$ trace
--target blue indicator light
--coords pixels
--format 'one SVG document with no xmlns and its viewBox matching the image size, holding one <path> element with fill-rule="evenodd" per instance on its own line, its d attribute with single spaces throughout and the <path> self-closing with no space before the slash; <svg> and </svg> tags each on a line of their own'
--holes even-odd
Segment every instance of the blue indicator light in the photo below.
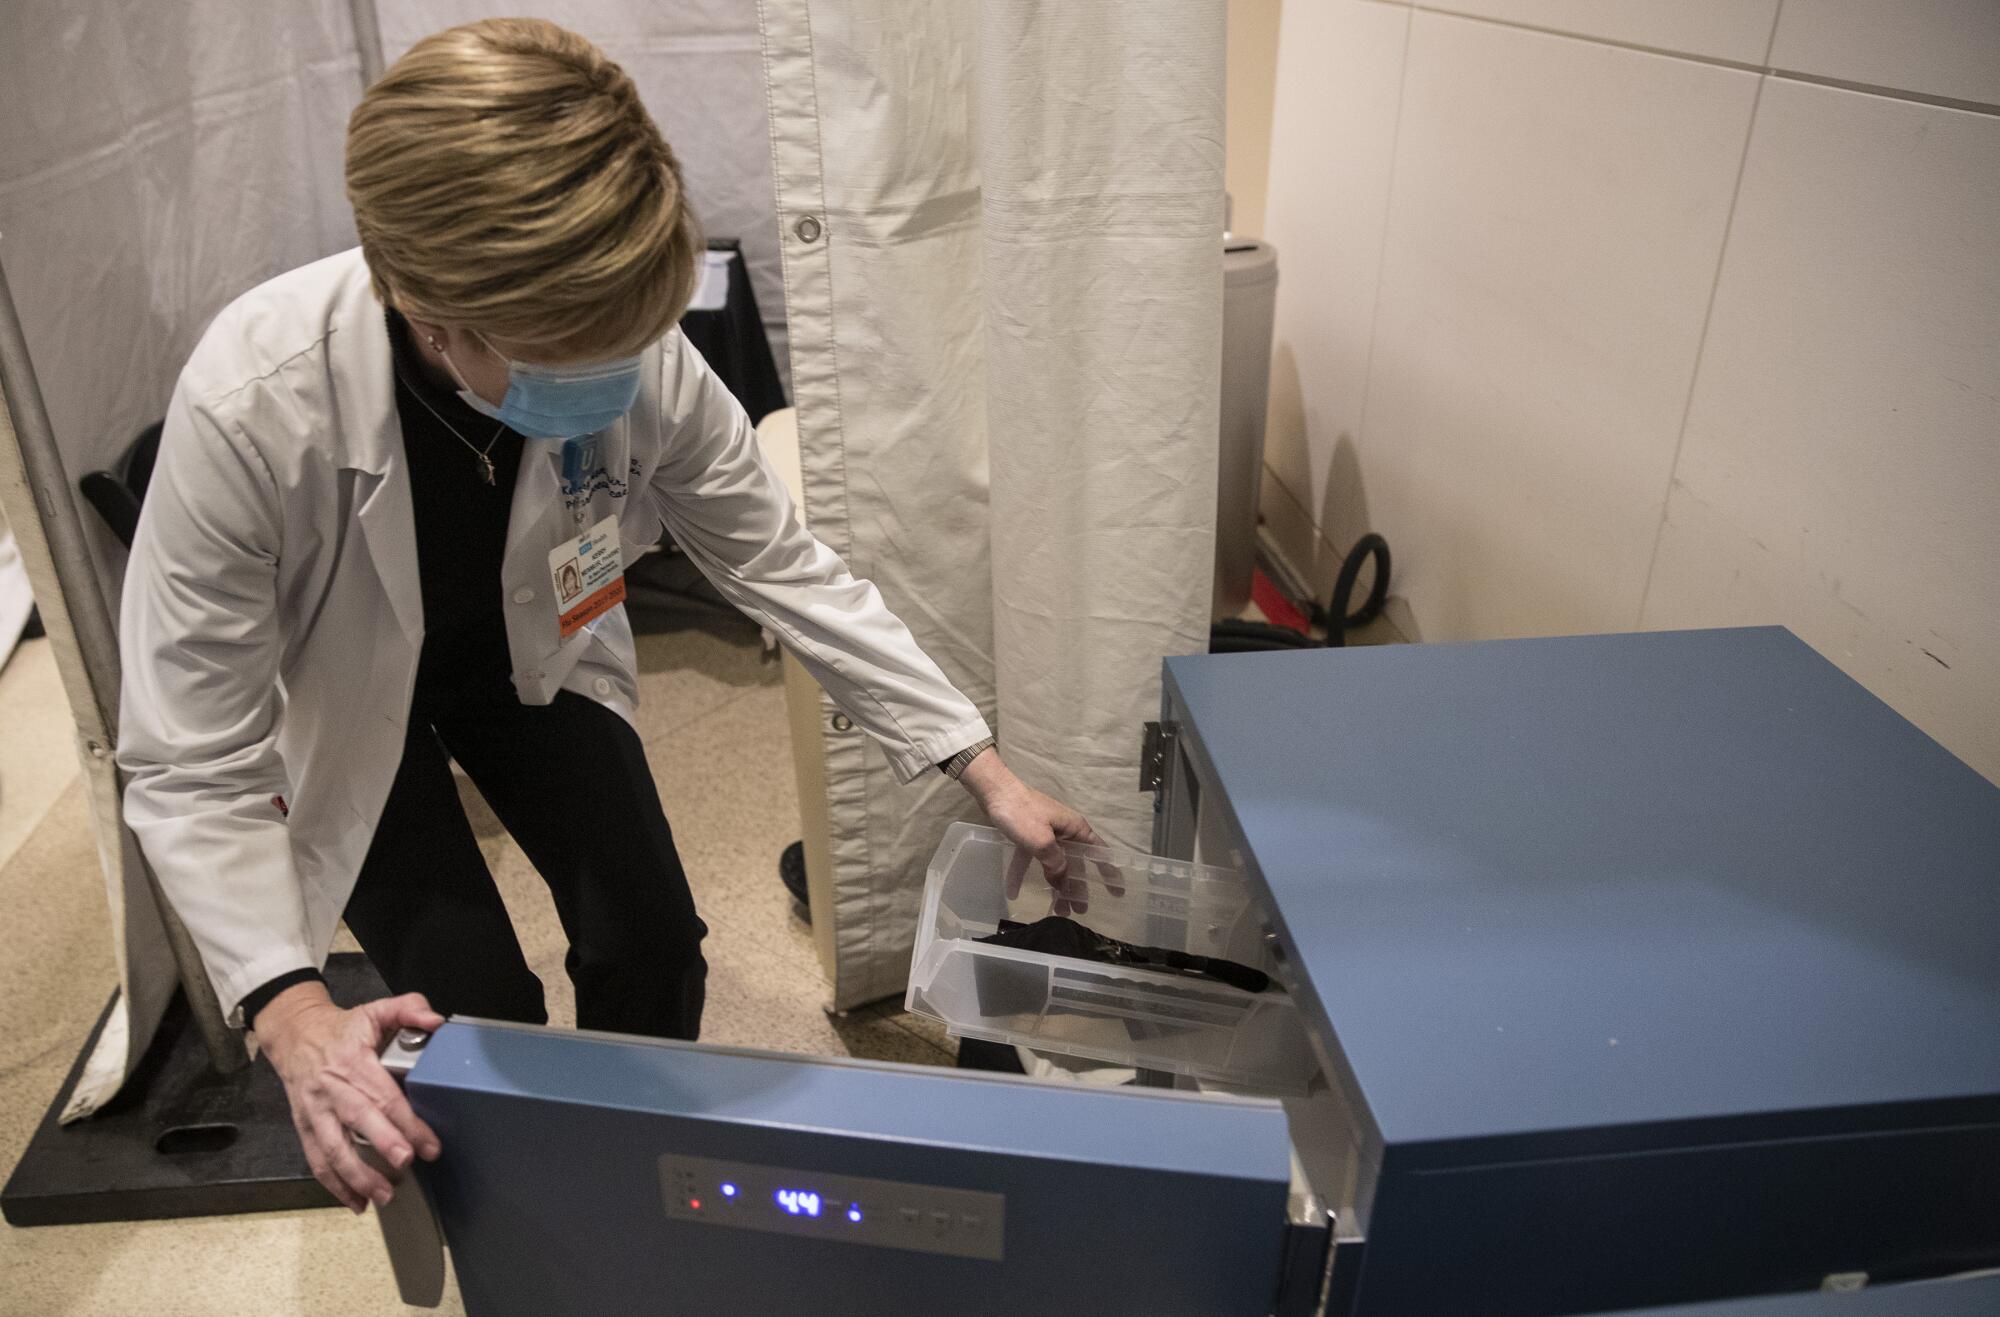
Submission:
<svg viewBox="0 0 2000 1317">
<path fill-rule="evenodd" d="M 722 1194 L 727 1198 L 734 1198 L 737 1193 L 737 1186 L 732 1183 L 725 1182 L 720 1187 Z"/>
<path fill-rule="evenodd" d="M 820 1215 L 821 1199 L 819 1193 L 807 1191 L 790 1189 L 777 1189 L 774 1194 L 775 1201 L 787 1214 L 795 1216 L 806 1216 L 816 1218 Z"/>
<path fill-rule="evenodd" d="M 854 1204 L 849 1207 L 847 1214 L 848 1219 L 852 1222 L 857 1223 L 863 1221 L 863 1215 L 862 1210 L 858 1204 Z"/>
</svg>

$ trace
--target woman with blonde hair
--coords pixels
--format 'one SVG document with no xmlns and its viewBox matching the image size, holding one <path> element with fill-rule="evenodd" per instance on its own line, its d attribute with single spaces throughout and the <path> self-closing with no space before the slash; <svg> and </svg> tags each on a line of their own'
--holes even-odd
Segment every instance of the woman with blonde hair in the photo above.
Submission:
<svg viewBox="0 0 2000 1317">
<path fill-rule="evenodd" d="M 441 1012 L 543 1022 L 542 983 L 530 972 L 452 784 L 452 759 L 466 771 L 548 884 L 569 941 L 579 1026 L 684 1039 L 697 1035 L 705 974 L 699 920 L 631 716 L 636 693 L 633 639 L 622 608 L 622 564 L 666 530 L 731 603 L 782 638 L 907 780 L 937 768 L 962 782 L 996 824 L 1061 876 L 1060 839 L 1095 840 L 1083 818 L 1010 774 L 975 706 L 953 688 L 871 586 L 801 528 L 741 409 L 675 328 L 692 292 L 704 246 L 674 157 L 623 71 L 584 39 L 543 21 L 490 19 L 419 41 L 366 94 L 350 120 L 345 177 L 362 245 L 258 286 L 217 316 L 180 376 L 129 567 L 122 609 L 125 815 L 203 955 L 224 1010 L 253 1031 L 284 1081 L 307 1157 L 325 1186 L 355 1211 L 392 1190 L 352 1149 L 358 1133 L 395 1166 L 439 1149 L 376 1058 L 395 1029 L 437 1027 Z M 318 971 L 343 918 L 397 996 L 349 1010 L 332 1004 Z"/>
</svg>

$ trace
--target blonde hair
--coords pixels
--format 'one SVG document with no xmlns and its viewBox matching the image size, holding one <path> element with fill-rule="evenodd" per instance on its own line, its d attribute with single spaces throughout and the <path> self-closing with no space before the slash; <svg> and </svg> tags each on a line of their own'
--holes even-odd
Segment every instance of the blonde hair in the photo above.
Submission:
<svg viewBox="0 0 2000 1317">
<path fill-rule="evenodd" d="M 344 180 L 377 296 L 406 314 L 541 349 L 532 359 L 559 362 L 630 355 L 661 337 L 681 318 L 699 276 L 703 239 L 685 194 L 678 160 L 642 105 L 630 77 L 591 42 L 550 22 L 531 19 L 490 19 L 442 31 L 417 42 L 368 89 L 349 121 Z"/>
</svg>

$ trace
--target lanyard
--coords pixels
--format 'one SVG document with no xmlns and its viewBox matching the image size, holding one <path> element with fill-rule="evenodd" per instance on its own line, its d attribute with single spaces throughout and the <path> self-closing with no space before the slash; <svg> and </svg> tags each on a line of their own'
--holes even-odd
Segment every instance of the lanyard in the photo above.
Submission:
<svg viewBox="0 0 2000 1317">
<path fill-rule="evenodd" d="M 564 500 L 569 509 L 576 529 L 581 532 L 585 525 L 592 503 L 590 482 L 600 469 L 598 459 L 599 444 L 597 436 L 592 435 L 565 440 L 562 447 L 560 484 Z"/>
</svg>

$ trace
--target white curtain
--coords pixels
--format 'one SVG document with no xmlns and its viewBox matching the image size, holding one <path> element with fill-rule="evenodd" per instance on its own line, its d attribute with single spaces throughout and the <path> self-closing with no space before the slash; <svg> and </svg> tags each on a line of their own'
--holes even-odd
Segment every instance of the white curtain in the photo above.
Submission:
<svg viewBox="0 0 2000 1317">
<path fill-rule="evenodd" d="M 354 242 L 340 179 L 340 139 L 361 88 L 346 0 L 256 5 L 157 0 L 73 4 L 26 0 L 9 5 L 0 53 L 0 251 L 70 478 L 113 464 L 140 428 L 162 414 L 179 367 L 213 314 L 240 292 L 273 275 Z M 149 1042 L 176 980 L 156 908 L 119 810 L 116 780 L 105 759 L 83 751 L 84 777 L 106 885 L 122 992 L 63 1117 L 85 1115 L 114 1094 Z M 73 658 L 58 650 L 83 743 L 102 737 Z M 115 596 L 122 556 L 87 508 L 105 594 Z M 45 609 L 52 640 L 67 641 L 69 627 Z"/>
<path fill-rule="evenodd" d="M 22 0 L 8 5 L 5 40 L 0 42 L 0 247 L 57 435 L 76 473 L 109 465 L 141 426 L 162 415 L 174 378 L 208 320 L 241 290 L 355 241 L 341 182 L 341 137 L 361 86 L 345 0 L 250 6 L 183 0 L 74 3 Z"/>
<path fill-rule="evenodd" d="M 1161 657 L 1205 647 L 1212 574 L 1221 301 L 1223 8 L 1220 0 L 1116 0 L 1079 6 L 1048 0 L 763 0 L 760 5 L 807 515 L 813 530 L 875 582 L 928 650 L 995 723 L 1005 756 L 1028 781 L 1078 805 L 1115 844 L 1146 846 L 1151 800 L 1136 789 L 1140 724 L 1156 715 Z M 836 926 L 833 1004 L 844 1009 L 902 989 L 926 861 L 947 822 L 967 812 L 963 795 L 939 777 L 898 789 L 882 756 L 828 704 L 823 706 Z"/>
</svg>

